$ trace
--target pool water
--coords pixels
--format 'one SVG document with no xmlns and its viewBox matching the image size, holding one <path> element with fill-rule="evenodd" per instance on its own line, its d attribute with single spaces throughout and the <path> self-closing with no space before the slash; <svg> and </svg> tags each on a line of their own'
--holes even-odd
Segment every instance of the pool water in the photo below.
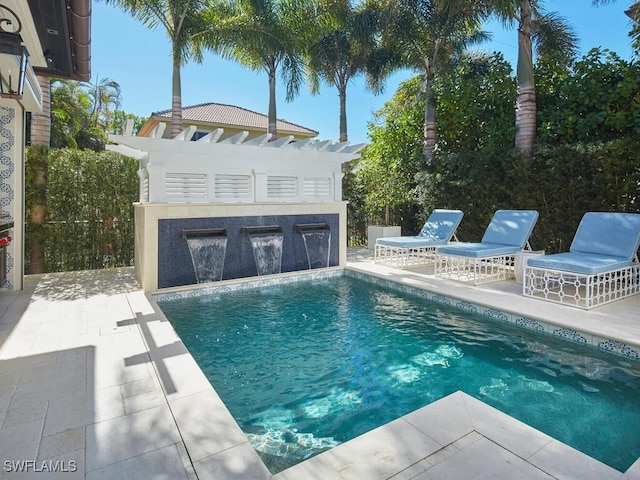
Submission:
<svg viewBox="0 0 640 480">
<path fill-rule="evenodd" d="M 454 392 L 460 390 L 623 472 L 640 456 L 640 369 L 637 364 L 548 336 L 529 331 L 346 276 L 315 282 L 305 282 L 163 302 L 159 305 L 271 472 L 275 473 Z"/>
</svg>

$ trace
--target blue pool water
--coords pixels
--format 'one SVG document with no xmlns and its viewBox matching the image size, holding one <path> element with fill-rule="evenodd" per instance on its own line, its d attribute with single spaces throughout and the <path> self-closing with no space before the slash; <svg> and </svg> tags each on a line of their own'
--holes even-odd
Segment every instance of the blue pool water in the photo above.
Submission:
<svg viewBox="0 0 640 480">
<path fill-rule="evenodd" d="M 623 472 L 640 456 L 640 368 L 626 360 L 528 331 L 353 278 L 345 276 L 319 282 L 303 282 L 203 297 L 161 302 L 161 308 L 273 474 L 315 454 L 353 438 L 456 391 L 461 390 Z"/>
</svg>

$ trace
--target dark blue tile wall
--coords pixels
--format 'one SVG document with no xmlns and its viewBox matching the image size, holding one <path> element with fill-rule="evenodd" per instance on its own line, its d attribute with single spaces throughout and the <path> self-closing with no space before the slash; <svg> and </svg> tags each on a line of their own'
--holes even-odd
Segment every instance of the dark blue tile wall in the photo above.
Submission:
<svg viewBox="0 0 640 480">
<path fill-rule="evenodd" d="M 339 214 L 316 214 L 314 215 L 293 215 L 197 218 L 185 219 L 158 219 L 158 288 L 165 288 L 177 286 L 195 284 L 196 278 L 186 240 L 182 238 L 182 230 L 224 228 L 227 232 L 227 243 L 223 274 L 223 280 L 257 276 L 257 272 L 252 249 L 248 235 L 243 234 L 243 227 L 276 225 L 281 227 L 283 232 L 282 273 L 309 269 L 302 235 L 295 231 L 295 224 L 324 223 L 330 225 L 331 239 L 329 266 L 339 265 Z"/>
</svg>

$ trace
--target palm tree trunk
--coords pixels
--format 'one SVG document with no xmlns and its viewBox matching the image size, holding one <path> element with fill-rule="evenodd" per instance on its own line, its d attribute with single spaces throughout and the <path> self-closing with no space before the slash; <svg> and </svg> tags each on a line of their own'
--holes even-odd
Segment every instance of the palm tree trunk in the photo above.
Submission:
<svg viewBox="0 0 640 480">
<path fill-rule="evenodd" d="M 183 131 L 182 112 L 181 88 L 180 65 L 178 60 L 175 57 L 173 63 L 172 86 L 172 105 L 171 128 L 170 134 L 172 139 L 173 138 Z"/>
<path fill-rule="evenodd" d="M 346 84 L 341 84 L 338 89 L 339 93 L 339 142 L 347 142 L 348 140 L 347 128 L 346 105 Z"/>
<path fill-rule="evenodd" d="M 517 65 L 518 93 L 516 109 L 516 127 L 515 148 L 529 155 L 533 154 L 536 132 L 536 103 L 535 86 L 533 66 L 531 32 L 531 7 L 530 0 L 522 0 L 518 33 L 518 60 Z"/>
<path fill-rule="evenodd" d="M 274 65 L 269 65 L 268 71 L 269 91 L 268 121 L 268 132 L 272 135 L 270 139 L 272 141 L 277 139 L 277 124 L 276 101 L 276 70 Z"/>
<path fill-rule="evenodd" d="M 432 160 L 434 153 L 434 148 L 437 141 L 437 130 L 435 105 L 433 104 L 432 85 L 435 77 L 435 73 L 433 67 L 429 67 L 425 76 L 424 88 L 425 90 L 425 111 L 424 132 L 423 153 L 426 160 Z"/>
</svg>

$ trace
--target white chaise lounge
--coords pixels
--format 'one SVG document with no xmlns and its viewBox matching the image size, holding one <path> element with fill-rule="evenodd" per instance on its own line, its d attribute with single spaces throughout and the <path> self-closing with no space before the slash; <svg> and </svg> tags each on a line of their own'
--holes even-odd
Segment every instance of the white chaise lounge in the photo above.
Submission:
<svg viewBox="0 0 640 480">
<path fill-rule="evenodd" d="M 514 276 L 514 260 L 516 253 L 530 248 L 528 241 L 538 217 L 538 212 L 533 210 L 497 210 L 479 243 L 464 243 L 441 246 L 436 249 L 435 270 L 436 277 L 450 278 L 459 281 L 472 282 L 474 285 L 507 279 Z"/>
<path fill-rule="evenodd" d="M 586 309 L 595 307 L 640 293 L 640 265 L 638 261 L 638 249 L 640 245 L 640 214 L 603 212 L 588 212 L 583 217 L 577 230 L 569 252 L 529 258 L 524 270 L 523 295 Z"/>
<path fill-rule="evenodd" d="M 435 209 L 431 214 L 417 236 L 409 236 L 378 238 L 375 245 L 375 262 L 382 263 L 401 268 L 433 262 L 436 247 L 450 242 L 452 238 L 456 239 L 455 232 L 463 217 L 463 212 L 459 210 Z"/>
</svg>

